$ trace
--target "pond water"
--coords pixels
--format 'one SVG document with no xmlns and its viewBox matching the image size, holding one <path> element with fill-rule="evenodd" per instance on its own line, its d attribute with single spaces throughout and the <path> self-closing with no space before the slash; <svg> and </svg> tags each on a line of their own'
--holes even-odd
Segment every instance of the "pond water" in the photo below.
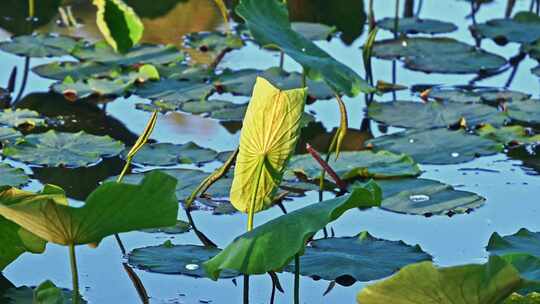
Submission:
<svg viewBox="0 0 540 304">
<path fill-rule="evenodd" d="M 511 234 L 524 227 L 532 231 L 540 231 L 538 197 L 540 193 L 538 172 L 523 166 L 522 158 L 539 159 L 524 150 L 507 155 L 502 153 L 455 165 L 421 165 L 422 177 L 437 180 L 480 195 L 487 199 L 484 206 L 468 214 L 427 217 L 394 213 L 378 209 L 351 211 L 331 225 L 337 236 L 353 236 L 366 230 L 376 237 L 391 240 L 402 240 L 408 244 L 420 244 L 423 250 L 432 255 L 436 264 L 445 266 L 485 261 L 488 255 L 484 247 L 494 231 L 502 235 Z M 22 104 L 36 105 L 67 116 L 69 111 L 75 111 L 74 118 L 81 122 L 88 133 L 103 135 L 107 134 L 130 145 L 143 130 L 151 114 L 137 109 L 135 104 L 147 101 L 134 95 L 104 105 L 84 106 L 65 101 L 63 96 L 49 93 L 49 86 L 54 82 L 30 73 Z M 140 303 L 139 298 L 121 264 L 126 260 L 119 254 L 114 238 L 108 237 L 95 249 L 80 245 L 78 252 L 83 297 L 90 303 Z M 146 30 L 143 40 L 147 42 L 180 44 L 182 35 L 192 32 L 224 29 L 220 13 L 211 0 L 168 1 L 167 9 L 152 11 L 142 15 Z M 232 280 L 213 281 L 182 276 L 157 274 L 136 270 L 151 297 L 151 303 L 240 303 L 242 294 L 241 278 L 236 286 Z M 239 140 L 239 126 L 180 112 L 170 112 L 160 116 L 151 138 L 157 142 L 180 143 L 192 141 L 201 146 L 223 151 L 235 150 Z M 38 190 L 47 182 L 64 187 L 73 201 L 82 201 L 102 180 L 120 173 L 123 163 L 119 158 L 113 158 L 91 167 L 74 169 L 33 167 L 8 159 L 1 161 L 24 169 L 33 179 L 24 189 Z M 67 249 L 49 243 L 46 252 L 40 255 L 25 254 L 2 272 L 15 286 L 35 286 L 47 278 L 64 288 L 71 288 Z M 346 33 L 329 41 L 317 41 L 319 46 L 363 76 L 361 48 L 366 39 L 366 30 L 362 31 L 362 16 L 353 16 L 342 23 L 349 26 Z M 476 43 L 468 30 L 470 7 L 467 1 L 424 1 L 420 16 L 455 23 L 459 30 L 444 35 L 472 44 Z M 218 216 L 204 211 L 192 213 L 199 227 L 222 248 L 245 231 L 246 216 L 239 214 Z M 364 95 L 352 98 L 344 97 L 349 115 L 349 132 L 344 145 L 346 150 L 360 149 L 367 139 L 402 130 L 398 128 L 381 129 L 376 122 L 370 122 L 370 130 L 361 129 L 366 107 Z M 53 17 L 35 30 L 42 32 L 56 32 L 97 41 L 101 36 L 94 24 L 95 12 L 89 1 L 69 1 L 74 15 L 82 26 L 75 28 L 65 28 L 58 25 L 56 11 L 46 13 Z M 302 277 L 301 286 L 302 303 L 353 303 L 357 292 L 369 282 L 358 282 L 349 287 L 337 286 L 325 297 L 328 281 Z M 324 128 L 313 126 L 313 134 L 302 136 L 319 150 L 324 150 L 340 121 L 339 110 L 333 100 L 319 100 L 306 108 Z M 269 68 L 277 65 L 280 56 L 249 42 L 245 47 L 228 53 L 219 65 L 220 69 Z M 396 62 L 396 81 L 401 85 L 430 84 L 461 85 L 469 82 L 476 75 L 455 75 L 429 74 L 404 69 L 402 62 Z M 121 235 L 128 250 L 160 244 L 169 239 L 175 244 L 200 244 L 193 233 L 174 235 L 134 232 Z M 536 99 L 539 95 L 539 80 L 530 71 L 538 63 L 527 57 L 520 65 L 509 88 L 530 94 Z M 19 73 L 24 70 L 24 58 L 0 52 L 0 84 L 7 84 L 13 66 L 18 66 Z M 271 285 L 267 276 L 252 277 L 251 303 L 268 303 Z M 21 32 L 9 11 L 6 4 L 0 4 L 0 41 Z M 505 2 L 500 0 L 480 8 L 476 16 L 478 22 L 504 16 Z M 509 59 L 519 52 L 519 45 L 510 43 L 503 47 L 484 39 L 481 48 Z M 392 61 L 373 59 L 375 80 L 392 81 Z M 276 303 L 292 303 L 293 274 L 283 273 L 278 275 L 287 293 L 277 295 Z M 312 191 L 285 204 L 289 211 L 318 201 L 318 193 Z M 394 1 L 373 1 L 377 19 L 394 16 Z M 475 85 L 504 87 L 511 70 L 497 76 L 479 81 Z M 272 208 L 256 216 L 256 226 L 282 214 L 279 208 Z M 397 100 L 420 100 L 417 95 L 406 90 L 397 92 Z M 245 102 L 247 97 L 215 94 L 209 98 Z M 325 14 L 307 9 L 292 14 L 298 20 L 310 20 L 308 14 Z M 301 71 L 301 67 L 286 56 L 284 66 L 287 71 Z M 515 11 L 529 10 L 529 1 L 518 1 Z M 203 165 L 203 171 L 210 172 L 221 164 L 216 161 Z M 31 59 L 31 67 L 59 59 Z M 393 38 L 393 33 L 380 30 L 377 39 Z M 415 202 L 429 201 L 429 197 L 421 194 L 410 198 Z M 310 7 L 305 1 L 290 1 L 295 8 Z M 393 100 L 392 93 L 374 97 L 379 101 Z M 193 58 L 205 62 L 204 54 L 192 54 Z M 148 171 L 151 167 L 134 167 L 133 171 Z M 343 7 L 356 2 L 343 0 Z M 178 165 L 182 168 L 196 168 L 192 165 Z M 334 196 L 325 192 L 325 199 Z"/>
</svg>

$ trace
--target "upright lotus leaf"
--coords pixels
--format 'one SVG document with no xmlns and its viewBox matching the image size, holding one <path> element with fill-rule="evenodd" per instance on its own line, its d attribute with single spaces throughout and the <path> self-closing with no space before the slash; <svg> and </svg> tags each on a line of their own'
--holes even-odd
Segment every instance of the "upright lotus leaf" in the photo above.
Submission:
<svg viewBox="0 0 540 304">
<path fill-rule="evenodd" d="M 540 293 L 534 292 L 529 294 L 525 296 L 515 293 L 513 294 L 504 301 L 503 304 L 536 304 L 540 303 Z"/>
<path fill-rule="evenodd" d="M 64 304 L 65 300 L 63 291 L 56 286 L 53 282 L 47 280 L 39 285 L 34 291 L 34 298 L 33 304 Z"/>
<path fill-rule="evenodd" d="M 490 124 L 486 124 L 475 130 L 478 135 L 498 141 L 505 145 L 514 146 L 524 144 L 529 144 L 540 143 L 540 134 L 536 134 L 530 129 L 519 125 L 507 126 L 496 128 Z"/>
<path fill-rule="evenodd" d="M 46 198 L 42 198 L 35 194 L 11 188 L 0 193 L 0 215 L 16 223 L 45 240 L 62 245 L 77 245 L 100 242 L 104 237 L 114 234 L 149 228 L 156 228 L 175 225 L 177 217 L 178 205 L 175 195 L 176 179 L 166 174 L 159 172 L 152 172 L 145 177 L 139 185 L 134 185 L 111 182 L 107 182 L 103 184 L 90 194 L 84 206 L 79 208 L 71 207 Z M 5 205 L 6 200 L 11 203 Z"/>
<path fill-rule="evenodd" d="M 456 124 L 463 118 L 466 120 L 467 126 L 472 128 L 476 126 L 488 123 L 497 126 L 504 125 L 509 119 L 505 113 L 499 111 L 496 107 L 478 103 L 467 104 L 452 102 L 427 101 L 427 103 L 410 101 L 393 101 L 391 102 L 372 102 L 368 107 L 368 116 L 377 121 L 382 122 L 388 125 L 407 128 L 424 129 L 446 127 Z"/>
<path fill-rule="evenodd" d="M 540 257 L 540 232 L 532 232 L 524 228 L 522 228 L 514 234 L 501 237 L 496 231 L 491 235 L 486 250 L 492 254 L 501 255 L 519 253 L 524 253 L 538 257 Z"/>
<path fill-rule="evenodd" d="M 540 292 L 540 258 L 536 256 L 531 255 L 524 253 L 517 253 L 513 254 L 507 254 L 500 257 L 512 265 L 520 274 L 524 282 L 522 288 L 517 292 L 520 294 L 527 294 L 533 292 Z"/>
<path fill-rule="evenodd" d="M 305 253 L 300 259 L 301 263 L 300 274 L 314 278 L 335 281 L 342 285 L 349 286 L 358 281 L 370 281 L 387 277 L 406 265 L 432 259 L 430 255 L 424 252 L 418 245 L 414 246 L 408 245 L 402 241 L 393 241 L 375 238 L 366 231 L 354 237 L 336 237 L 314 240 L 306 248 Z M 288 265 L 285 271 L 294 272 L 294 265 Z"/>
<path fill-rule="evenodd" d="M 257 78 L 252 97 L 246 113 L 240 138 L 239 152 L 236 163 L 233 182 L 230 195 L 232 203 L 239 211 L 252 214 L 268 207 L 280 183 L 288 162 L 296 146 L 300 131 L 300 122 L 304 111 L 307 89 L 303 88 L 283 91 L 275 87 L 269 82 L 263 78 Z"/>
<path fill-rule="evenodd" d="M 349 96 L 355 96 L 362 92 L 367 93 L 371 93 L 376 90 L 350 68 L 339 62 L 311 41 L 300 34 L 292 30 L 286 5 L 278 0 L 241 0 L 239 5 L 236 8 L 236 13 L 242 17 L 254 38 L 263 46 L 276 46 L 292 58 L 302 65 L 308 77 L 314 80 L 324 80 L 334 91 L 345 94 Z"/>
<path fill-rule="evenodd" d="M 15 143 L 6 146 L 3 150 L 4 155 L 20 161 L 38 165 L 55 166 L 63 166 L 78 167 L 93 164 L 99 162 L 104 157 L 111 157 L 120 154 L 124 147 L 122 143 L 114 140 L 108 136 L 99 136 L 88 134 L 82 131 L 77 133 L 68 133 L 56 132 L 52 130 L 41 134 L 30 134 Z"/>
<path fill-rule="evenodd" d="M 238 237 L 219 254 L 203 264 L 205 270 L 209 277 L 215 280 L 219 277 L 220 272 L 224 270 L 232 270 L 245 274 L 261 274 L 271 271 L 281 270 L 290 263 L 296 254 L 302 255 L 307 241 L 329 223 L 335 220 L 348 210 L 354 208 L 366 208 L 379 206 L 381 202 L 381 189 L 374 183 L 368 183 L 363 187 L 355 188 L 350 194 L 304 207 L 270 221 Z"/>
<path fill-rule="evenodd" d="M 97 15 L 97 23 L 98 27 L 106 41 L 117 51 L 123 53 L 127 52 L 127 51 L 139 42 L 143 35 L 144 25 L 132 8 L 127 5 L 121 0 L 94 0 L 93 3 L 98 8 Z"/>
<path fill-rule="evenodd" d="M 498 304 L 522 286 L 523 281 L 515 268 L 500 257 L 492 256 L 487 263 L 482 265 L 474 264 L 442 268 L 435 267 L 432 262 L 423 262 L 407 266 L 390 278 L 367 287 L 358 294 L 357 300 L 359 304 L 415 304 L 419 303 L 426 304 Z"/>
<path fill-rule="evenodd" d="M 376 153 L 372 151 L 345 151 L 340 153 L 340 159 L 331 158 L 328 163 L 341 179 L 366 178 L 382 178 L 413 177 L 419 175 L 421 171 L 417 164 L 410 156 L 402 154 L 396 154 L 386 151 L 380 151 Z M 296 155 L 292 157 L 285 175 L 286 179 L 292 179 L 297 174 L 303 175 L 308 179 L 315 179 L 319 177 L 321 173 L 320 165 L 316 162 L 310 154 L 303 154 L 301 155 Z"/>
</svg>

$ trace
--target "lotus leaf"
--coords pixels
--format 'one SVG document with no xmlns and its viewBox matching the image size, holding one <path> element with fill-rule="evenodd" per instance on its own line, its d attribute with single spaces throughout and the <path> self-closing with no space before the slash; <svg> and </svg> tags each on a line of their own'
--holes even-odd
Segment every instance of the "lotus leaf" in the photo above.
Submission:
<svg viewBox="0 0 540 304">
<path fill-rule="evenodd" d="M 147 82 L 142 87 L 135 89 L 135 94 L 136 94 L 143 98 L 148 98 L 154 100 L 159 100 L 163 102 L 174 103 L 179 105 L 184 102 L 194 100 L 201 100 L 205 99 L 213 93 L 214 89 L 212 85 L 203 82 L 191 81 L 179 81 L 171 79 L 162 79 L 155 82 Z"/>
<path fill-rule="evenodd" d="M 146 229 L 142 230 L 142 232 L 149 233 L 156 233 L 175 234 L 180 234 L 188 232 L 192 229 L 189 223 L 184 221 L 178 220 L 174 226 L 155 228 Z"/>
<path fill-rule="evenodd" d="M 509 104 L 507 109 L 509 117 L 517 121 L 536 124 L 540 123 L 540 100 L 534 99 L 530 99 L 519 102 Z"/>
<path fill-rule="evenodd" d="M 339 62 L 312 42 L 300 34 L 292 30 L 286 6 L 279 1 L 273 0 L 241 0 L 240 4 L 236 8 L 236 13 L 244 19 L 255 40 L 264 46 L 276 46 L 292 58 L 302 65 L 308 77 L 315 81 L 322 80 L 335 91 L 350 96 L 355 96 L 362 92 L 367 93 L 374 92 L 375 89 L 348 67 Z"/>
<path fill-rule="evenodd" d="M 0 110 L 0 125 L 11 127 L 32 126 L 32 127 L 41 126 L 45 126 L 46 122 L 44 118 L 38 113 L 34 111 L 26 109 L 18 109 L 14 110 L 10 109 L 6 109 L 4 110 Z"/>
<path fill-rule="evenodd" d="M 527 99 L 532 95 L 526 93 L 489 87 L 455 86 L 457 87 L 435 87 L 430 90 L 428 96 L 437 100 L 466 103 L 476 103 L 483 102 L 491 104 L 497 104 L 502 101 L 506 102 L 519 101 Z"/>
<path fill-rule="evenodd" d="M 191 33 L 185 36 L 184 46 L 190 49 L 210 55 L 212 61 L 220 58 L 223 54 L 233 50 L 242 48 L 245 45 L 241 38 L 234 34 L 227 35 L 219 32 L 194 32 L 196 33 Z"/>
<path fill-rule="evenodd" d="M 185 58 L 185 54 L 181 52 L 174 46 L 165 46 L 144 44 L 133 48 L 124 54 L 118 54 L 110 46 L 103 42 L 99 42 L 95 44 L 77 48 L 72 55 L 83 61 L 90 61 L 108 65 L 129 66 L 147 64 L 153 64 L 155 65 L 182 62 Z"/>
<path fill-rule="evenodd" d="M 56 36 L 48 34 L 36 34 L 38 35 L 16 36 L 10 41 L 0 42 L 0 49 L 7 52 L 21 56 L 36 57 L 46 57 L 63 56 L 68 55 L 78 46 L 78 42 L 72 38 L 63 36 Z"/>
<path fill-rule="evenodd" d="M 230 270 L 245 274 L 261 274 L 271 271 L 281 270 L 290 263 L 296 254 L 302 255 L 307 241 L 326 225 L 335 220 L 348 210 L 354 208 L 366 208 L 379 206 L 381 202 L 381 192 L 377 185 L 372 182 L 362 187 L 356 188 L 350 194 L 307 206 L 277 218 L 259 226 L 252 230 L 238 237 L 221 252 L 216 256 L 203 264 L 205 270 L 209 277 L 215 280 L 219 277 L 221 271 Z"/>
<path fill-rule="evenodd" d="M 4 186 L 6 185 L 10 186 L 17 187 L 27 184 L 29 182 L 29 178 L 22 169 L 18 168 L 14 168 L 7 164 L 0 163 L 0 186 Z"/>
<path fill-rule="evenodd" d="M 117 69 L 114 66 L 101 64 L 94 62 L 80 62 L 62 61 L 60 62 L 56 62 L 35 66 L 32 71 L 42 77 L 61 81 L 68 77 L 75 80 L 90 78 L 95 78 L 109 75 L 109 74 Z"/>
<path fill-rule="evenodd" d="M 174 245 L 165 244 L 161 245 L 135 249 L 129 254 L 128 261 L 130 265 L 150 272 L 166 274 L 177 274 L 195 277 L 207 277 L 202 267 L 202 263 L 216 256 L 221 250 L 217 248 L 208 247 L 193 245 Z M 220 274 L 220 278 L 232 278 L 240 275 L 233 271 L 224 271 Z"/>
<path fill-rule="evenodd" d="M 141 229 L 171 226 L 175 224 L 178 210 L 178 205 L 174 195 L 176 179 L 163 173 L 154 172 L 147 175 L 138 186 L 113 182 L 106 182 L 89 195 L 84 206 L 79 208 L 71 207 L 26 191 L 10 188 L 0 193 L 0 215 L 14 222 L 47 241 L 62 245 L 77 245 L 93 243 L 97 243 L 109 235 Z"/>
<path fill-rule="evenodd" d="M 309 276 L 315 279 L 323 279 L 337 282 L 342 285 L 348 286 L 357 281 L 370 281 L 387 277 L 406 265 L 431 259 L 431 255 L 423 252 L 419 245 L 413 246 L 408 245 L 402 241 L 392 241 L 375 238 L 366 231 L 354 237 L 336 237 L 314 240 L 306 247 L 304 255 L 300 259 L 301 266 L 300 271 L 301 275 Z M 290 265 L 285 269 L 290 272 L 294 272 L 294 265 Z"/>
<path fill-rule="evenodd" d="M 514 267 L 499 257 L 494 256 L 484 265 L 474 264 L 442 268 L 437 268 L 430 262 L 423 262 L 406 266 L 395 275 L 390 278 L 367 287 L 358 294 L 357 301 L 362 304 L 381 304 L 385 303 L 404 304 L 411 304 L 415 303 L 432 304 L 450 303 L 459 304 L 498 304 L 509 296 L 522 285 L 522 279 Z"/>
<path fill-rule="evenodd" d="M 14 129 L 10 128 L 0 127 L 0 147 L 2 146 L 4 142 L 13 141 L 20 137 L 22 137 L 22 134 L 18 131 Z"/>
<path fill-rule="evenodd" d="M 31 134 L 26 136 L 21 140 L 16 143 L 7 145 L 3 150 L 4 155 L 17 160 L 37 165 L 54 166 L 67 166 L 74 167 L 90 165 L 99 162 L 104 157 L 112 157 L 117 155 L 123 150 L 124 146 L 122 143 L 114 140 L 108 136 L 97 136 L 88 134 L 83 132 L 73 133 L 62 133 L 51 130 L 41 134 Z"/>
<path fill-rule="evenodd" d="M 137 153 L 133 159 L 133 162 L 139 164 L 155 166 L 167 166 L 181 164 L 196 164 L 198 165 L 215 160 L 217 152 L 213 150 L 201 147 L 192 142 L 189 142 L 184 144 L 178 145 L 167 143 L 147 144 Z"/>
<path fill-rule="evenodd" d="M 540 19 L 536 14 L 527 12 L 521 12 L 511 19 L 496 19 L 488 20 L 487 22 L 478 24 L 470 28 L 471 32 L 477 37 L 482 38 L 488 38 L 493 40 L 500 45 L 504 45 L 509 42 L 524 43 L 530 43 L 534 42 L 540 38 Z M 532 20 L 526 16 L 534 16 Z"/>
<path fill-rule="evenodd" d="M 454 131 L 442 128 L 443 129 L 421 130 L 409 130 L 379 137 L 368 142 L 368 145 L 372 145 L 376 150 L 387 150 L 396 153 L 404 153 L 410 155 L 416 162 L 424 164 L 454 164 L 466 162 L 472 160 L 477 157 L 491 155 L 498 153 L 503 151 L 503 145 L 493 140 L 473 135 L 462 129 Z"/>
<path fill-rule="evenodd" d="M 291 25 L 292 30 L 299 33 L 307 39 L 314 41 L 321 40 L 331 40 L 332 36 L 336 31 L 336 27 L 331 27 L 327 25 L 319 23 L 305 22 L 292 22 Z"/>
<path fill-rule="evenodd" d="M 523 144 L 540 143 L 540 135 L 535 135 L 532 130 L 519 125 L 507 126 L 496 128 L 491 125 L 487 124 L 475 130 L 480 136 L 492 139 L 507 145 L 513 146 Z"/>
<path fill-rule="evenodd" d="M 420 33 L 429 34 L 436 34 L 452 32 L 457 30 L 457 26 L 451 23 L 432 19 L 422 19 L 414 17 L 412 18 L 398 18 L 398 32 L 405 34 L 416 34 Z M 395 26 L 395 18 L 383 18 L 376 24 L 381 28 L 390 31 L 394 32 Z"/>
</svg>

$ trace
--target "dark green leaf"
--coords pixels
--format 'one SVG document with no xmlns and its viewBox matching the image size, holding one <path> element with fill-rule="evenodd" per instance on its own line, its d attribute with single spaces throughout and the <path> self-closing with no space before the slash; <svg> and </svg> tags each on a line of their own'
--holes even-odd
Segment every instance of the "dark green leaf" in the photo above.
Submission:
<svg viewBox="0 0 540 304">
<path fill-rule="evenodd" d="M 0 186 L 8 186 L 19 187 L 28 183 L 29 182 L 29 178 L 22 169 L 18 168 L 14 168 L 7 164 L 0 163 Z"/>
<path fill-rule="evenodd" d="M 398 18 L 398 33 L 409 34 L 416 34 L 420 33 L 429 34 L 436 34 L 452 32 L 457 30 L 457 26 L 451 23 L 432 19 L 421 19 L 415 17 L 411 18 Z M 390 31 L 394 32 L 395 27 L 394 23 L 396 18 L 384 18 L 377 23 L 378 27 Z"/>
<path fill-rule="evenodd" d="M 211 149 L 201 147 L 192 142 L 189 142 L 184 144 L 178 145 L 167 143 L 147 144 L 137 153 L 133 159 L 133 162 L 139 164 L 155 166 L 167 166 L 181 164 L 196 164 L 198 165 L 215 160 L 217 156 L 217 152 Z"/>
<path fill-rule="evenodd" d="M 69 55 L 77 46 L 78 42 L 72 38 L 61 36 L 56 36 L 48 34 L 36 34 L 38 35 L 18 36 L 9 41 L 0 42 L 0 49 L 7 52 L 21 56 L 36 57 L 48 57 Z"/>
</svg>

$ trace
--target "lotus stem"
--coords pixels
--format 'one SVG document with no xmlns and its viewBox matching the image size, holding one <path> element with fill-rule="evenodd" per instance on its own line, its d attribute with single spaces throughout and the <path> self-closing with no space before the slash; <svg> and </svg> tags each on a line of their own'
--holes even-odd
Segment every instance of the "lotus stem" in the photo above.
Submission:
<svg viewBox="0 0 540 304">
<path fill-rule="evenodd" d="M 295 254 L 295 268 L 294 287 L 294 304 L 300 304 L 300 259 L 299 254 Z"/>
<path fill-rule="evenodd" d="M 78 271 L 76 257 L 75 247 L 74 243 L 69 245 L 69 250 L 71 267 L 72 279 L 73 289 L 73 293 L 72 300 L 73 304 L 78 304 L 79 302 L 79 284 Z"/>
<path fill-rule="evenodd" d="M 319 165 L 325 169 L 328 174 L 329 174 L 340 189 L 345 191 L 347 187 L 346 186 L 345 182 L 342 181 L 333 169 L 329 166 L 327 162 L 324 161 L 316 150 L 308 143 L 307 145 L 306 143 L 306 149 L 311 155 L 319 164 Z"/>
<path fill-rule="evenodd" d="M 396 0 L 395 5 L 395 11 L 394 28 L 394 36 L 397 40 L 398 35 L 399 23 L 399 13 L 400 1 L 398 0 Z"/>
<path fill-rule="evenodd" d="M 280 54 L 279 67 L 282 71 L 283 70 L 284 64 L 284 55 L 285 55 L 283 51 L 280 51 Z"/>
<path fill-rule="evenodd" d="M 29 18 L 33 18 L 35 15 L 35 0 L 28 0 L 28 6 L 29 14 Z"/>
<path fill-rule="evenodd" d="M 23 74 L 23 78 L 22 83 L 17 96 L 12 104 L 12 107 L 15 107 L 16 103 L 21 99 L 27 84 L 29 72 L 30 64 L 30 57 L 26 56 L 28 57 L 25 57 L 25 64 Z"/>
<path fill-rule="evenodd" d="M 249 304 L 249 275 L 244 275 L 243 290 L 243 303 L 245 304 Z"/>
</svg>

